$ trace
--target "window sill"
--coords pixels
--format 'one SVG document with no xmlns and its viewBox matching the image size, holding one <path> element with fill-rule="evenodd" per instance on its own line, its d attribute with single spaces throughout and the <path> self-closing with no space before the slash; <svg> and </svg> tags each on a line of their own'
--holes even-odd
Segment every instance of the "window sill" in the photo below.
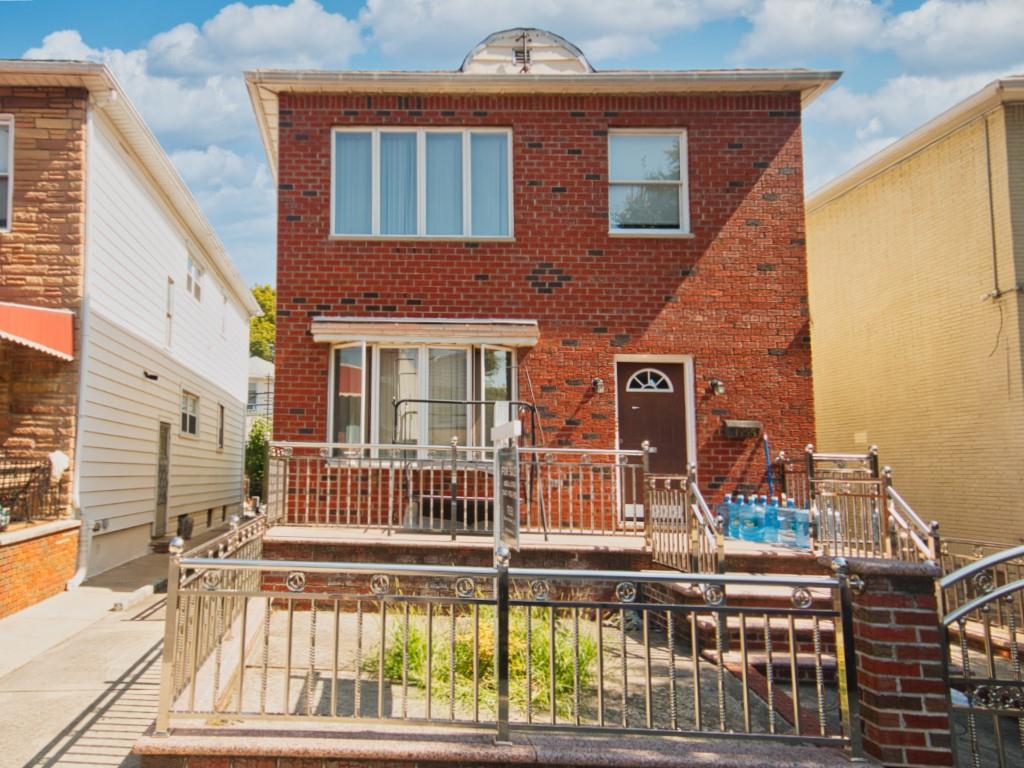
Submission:
<svg viewBox="0 0 1024 768">
<path fill-rule="evenodd" d="M 512 235 L 506 236 L 472 236 L 450 235 L 359 235 L 329 234 L 327 240 L 336 241 L 422 241 L 445 242 L 514 242 L 516 238 Z"/>
<path fill-rule="evenodd" d="M 609 230 L 608 235 L 614 238 L 659 238 L 682 239 L 695 239 L 695 234 L 691 232 L 683 232 L 668 230 Z"/>
</svg>

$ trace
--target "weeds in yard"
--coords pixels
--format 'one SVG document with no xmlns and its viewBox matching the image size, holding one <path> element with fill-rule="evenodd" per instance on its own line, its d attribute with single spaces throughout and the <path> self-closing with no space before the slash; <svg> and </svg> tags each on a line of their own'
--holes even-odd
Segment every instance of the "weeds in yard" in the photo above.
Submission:
<svg viewBox="0 0 1024 768">
<path fill-rule="evenodd" d="M 529 696 L 536 714 L 551 713 L 551 690 L 550 637 L 552 613 L 547 607 L 515 607 L 510 610 L 509 643 L 510 700 L 514 708 L 525 711 Z M 474 619 L 471 607 L 457 608 L 454 651 L 456 705 L 471 708 L 476 691 L 482 711 L 496 712 L 496 686 L 494 664 L 494 607 L 478 606 L 477 676 L 474 680 Z M 403 662 L 407 655 L 407 680 L 411 687 L 426 689 L 428 663 L 427 618 L 423 609 L 411 608 L 407 639 L 403 619 L 397 616 L 385 645 L 383 677 L 393 684 L 402 684 Z M 555 610 L 554 671 L 556 710 L 560 718 L 571 718 L 574 713 L 576 654 L 570 610 Z M 431 696 L 436 702 L 450 702 L 450 661 L 452 654 L 450 614 L 435 612 L 430 655 Z M 582 694 L 594 684 L 597 649 L 595 639 L 581 630 L 578 641 L 579 690 Z M 379 660 L 379 647 L 365 662 L 366 671 L 377 675 Z M 531 691 L 527 691 L 527 658 L 532 662 Z M 530 642 L 527 648 L 527 611 L 530 615 Z"/>
</svg>

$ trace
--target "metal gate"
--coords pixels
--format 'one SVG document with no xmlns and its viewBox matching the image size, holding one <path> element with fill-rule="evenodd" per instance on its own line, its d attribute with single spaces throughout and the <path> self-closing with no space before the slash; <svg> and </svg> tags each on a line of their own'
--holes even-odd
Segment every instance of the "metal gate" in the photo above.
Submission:
<svg viewBox="0 0 1024 768">
<path fill-rule="evenodd" d="M 940 583 L 943 612 L 942 626 L 952 744 L 958 766 L 997 766 L 1001 768 L 1024 765 L 1024 675 L 1022 669 L 1024 646 L 1024 582 L 1021 567 L 1024 562 L 1024 546 L 1018 546 L 983 558 L 944 577 Z"/>
</svg>

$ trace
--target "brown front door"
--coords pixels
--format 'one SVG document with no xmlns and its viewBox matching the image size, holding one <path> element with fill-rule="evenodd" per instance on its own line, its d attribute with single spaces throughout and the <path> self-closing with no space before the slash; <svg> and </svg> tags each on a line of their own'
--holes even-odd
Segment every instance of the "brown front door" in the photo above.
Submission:
<svg viewBox="0 0 1024 768">
<path fill-rule="evenodd" d="M 653 474 L 685 474 L 688 459 L 686 451 L 686 404 L 684 365 L 680 363 L 618 363 L 616 372 L 619 448 L 626 450 L 639 450 L 646 439 L 655 450 L 650 457 L 650 469 Z M 626 517 L 635 517 L 642 513 L 640 491 L 633 483 L 624 483 L 623 496 Z"/>
</svg>

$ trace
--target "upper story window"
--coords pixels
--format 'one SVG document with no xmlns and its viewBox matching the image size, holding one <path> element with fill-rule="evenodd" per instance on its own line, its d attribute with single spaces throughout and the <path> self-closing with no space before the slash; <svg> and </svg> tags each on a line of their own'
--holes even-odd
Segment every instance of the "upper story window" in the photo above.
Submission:
<svg viewBox="0 0 1024 768">
<path fill-rule="evenodd" d="M 181 394 L 180 412 L 181 418 L 180 431 L 185 434 L 192 435 L 198 435 L 198 429 L 199 397 L 193 394 L 183 390 Z"/>
<path fill-rule="evenodd" d="M 7 231 L 11 228 L 13 189 L 14 122 L 13 117 L 0 115 L 0 231 Z"/>
<path fill-rule="evenodd" d="M 192 295 L 197 301 L 201 301 L 202 295 L 202 282 L 204 274 L 203 268 L 189 255 L 188 264 L 186 286 L 186 292 Z"/>
<path fill-rule="evenodd" d="M 686 132 L 675 129 L 666 131 L 630 131 L 612 132 L 609 136 L 609 224 L 611 232 L 641 235 L 689 234 L 689 215 L 686 161 Z"/>
<path fill-rule="evenodd" d="M 419 237 L 507 237 L 512 234 L 511 135 L 507 129 L 416 129 L 338 128 L 333 131 L 332 161 L 332 234 L 346 236 Z"/>
</svg>

